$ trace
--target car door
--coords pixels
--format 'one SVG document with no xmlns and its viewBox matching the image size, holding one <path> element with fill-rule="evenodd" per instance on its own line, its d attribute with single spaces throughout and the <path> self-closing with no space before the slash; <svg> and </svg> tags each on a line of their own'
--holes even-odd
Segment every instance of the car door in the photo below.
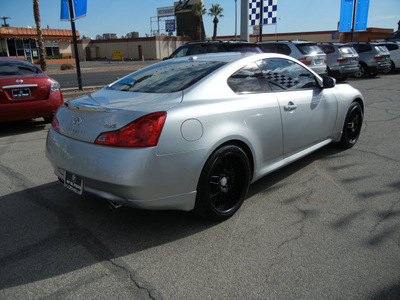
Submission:
<svg viewBox="0 0 400 300">
<path fill-rule="evenodd" d="M 337 103 L 336 98 L 333 93 L 326 89 L 321 88 L 317 82 L 314 74 L 298 63 L 284 58 L 270 58 L 262 61 L 259 65 L 270 84 L 279 102 L 282 124 L 284 158 L 331 137 L 335 125 L 337 114 Z"/>
</svg>

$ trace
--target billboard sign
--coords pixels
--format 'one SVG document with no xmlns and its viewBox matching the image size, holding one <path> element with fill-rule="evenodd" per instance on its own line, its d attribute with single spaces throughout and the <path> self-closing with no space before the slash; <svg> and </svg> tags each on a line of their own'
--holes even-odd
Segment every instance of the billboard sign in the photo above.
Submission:
<svg viewBox="0 0 400 300">
<path fill-rule="evenodd" d="M 163 17 L 173 16 L 175 15 L 175 11 L 173 6 L 169 7 L 167 7 L 157 8 L 157 14 L 158 18 Z"/>
<path fill-rule="evenodd" d="M 175 30 L 175 20 L 166 20 L 165 23 L 166 32 L 174 32 Z"/>
</svg>

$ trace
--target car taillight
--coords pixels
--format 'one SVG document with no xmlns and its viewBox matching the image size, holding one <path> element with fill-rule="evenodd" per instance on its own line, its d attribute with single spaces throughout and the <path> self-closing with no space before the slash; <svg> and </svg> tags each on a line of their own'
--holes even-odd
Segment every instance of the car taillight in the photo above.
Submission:
<svg viewBox="0 0 400 300">
<path fill-rule="evenodd" d="M 165 112 L 156 112 L 141 117 L 118 130 L 101 133 L 97 138 L 95 142 L 97 144 L 112 146 L 127 147 L 152 147 L 157 145 L 162 130 L 164 125 L 167 113 Z"/>
<path fill-rule="evenodd" d="M 51 124 L 53 128 L 56 132 L 59 132 L 59 122 L 55 114 L 54 117 L 53 116 Z"/>
<path fill-rule="evenodd" d="M 307 57 L 303 57 L 298 60 L 300 61 L 304 64 L 307 65 L 311 65 L 312 61 L 311 60 L 307 60 Z"/>
<path fill-rule="evenodd" d="M 383 56 L 381 55 L 378 55 L 374 56 L 375 61 L 376 60 L 379 60 L 383 58 Z"/>
<path fill-rule="evenodd" d="M 342 63 L 346 62 L 348 59 L 349 58 L 341 58 L 337 59 L 337 61 L 339 64 Z"/>
</svg>

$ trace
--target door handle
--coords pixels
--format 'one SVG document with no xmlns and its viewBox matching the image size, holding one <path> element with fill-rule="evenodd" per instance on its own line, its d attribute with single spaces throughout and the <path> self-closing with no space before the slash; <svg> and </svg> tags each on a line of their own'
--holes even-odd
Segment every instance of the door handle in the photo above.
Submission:
<svg viewBox="0 0 400 300">
<path fill-rule="evenodd" d="M 289 112 L 294 110 L 297 109 L 297 105 L 296 105 L 292 102 L 290 101 L 285 107 L 284 105 L 284 109 L 285 111 L 289 111 Z"/>
</svg>

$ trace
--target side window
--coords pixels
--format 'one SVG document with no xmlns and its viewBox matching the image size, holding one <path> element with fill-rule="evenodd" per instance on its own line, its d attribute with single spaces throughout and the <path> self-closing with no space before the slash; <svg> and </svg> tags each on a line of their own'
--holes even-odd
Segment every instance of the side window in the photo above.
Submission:
<svg viewBox="0 0 400 300">
<path fill-rule="evenodd" d="M 323 45 L 319 47 L 327 54 L 330 54 L 335 52 L 335 49 L 331 46 L 330 46 Z"/>
<path fill-rule="evenodd" d="M 230 88 L 236 93 L 261 93 L 270 91 L 269 85 L 267 83 L 261 71 L 255 63 L 247 66 L 239 70 L 233 74 L 229 77 L 227 82 Z"/>
<path fill-rule="evenodd" d="M 192 45 L 190 46 L 186 55 L 194 55 L 201 54 L 205 53 L 205 46 L 201 45 L 202 44 L 198 44 L 196 45 Z"/>
<path fill-rule="evenodd" d="M 274 58 L 270 59 L 267 59 L 257 62 L 257 64 L 263 72 L 264 76 L 270 84 L 272 90 L 277 91 L 287 90 L 306 89 L 311 89 L 317 87 L 316 79 L 313 74 L 303 67 L 297 63 L 293 61 L 287 59 L 279 58 Z"/>
<path fill-rule="evenodd" d="M 175 57 L 181 57 L 186 56 L 186 54 L 188 51 L 188 47 L 186 46 L 187 47 L 183 47 L 177 51 L 177 52 L 170 56 Z"/>
</svg>

